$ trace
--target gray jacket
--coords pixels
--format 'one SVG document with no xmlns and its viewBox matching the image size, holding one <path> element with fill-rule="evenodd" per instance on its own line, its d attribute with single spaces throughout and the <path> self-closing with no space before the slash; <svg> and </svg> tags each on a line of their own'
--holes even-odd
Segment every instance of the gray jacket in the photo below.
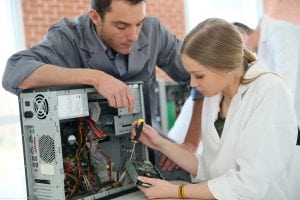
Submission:
<svg viewBox="0 0 300 200">
<path fill-rule="evenodd" d="M 143 24 L 138 40 L 134 45 L 132 50 L 128 58 L 128 72 L 121 77 L 114 63 L 110 60 L 100 45 L 99 40 L 94 30 L 93 25 L 88 14 L 86 14 L 71 20 L 65 18 L 50 27 L 48 32 L 40 44 L 35 45 L 28 49 L 17 53 L 11 56 L 8 61 L 3 77 L 3 87 L 11 92 L 16 93 L 18 85 L 29 75 L 40 66 L 44 64 L 52 64 L 64 67 L 99 69 L 123 81 L 147 81 L 150 99 L 155 104 L 151 104 L 152 114 L 156 105 L 152 100 L 156 99 L 154 90 L 156 77 L 155 66 L 159 67 L 167 73 L 172 78 L 177 81 L 185 84 L 189 82 L 189 74 L 184 70 L 179 56 L 181 43 L 175 36 L 154 17 L 147 17 Z"/>
</svg>

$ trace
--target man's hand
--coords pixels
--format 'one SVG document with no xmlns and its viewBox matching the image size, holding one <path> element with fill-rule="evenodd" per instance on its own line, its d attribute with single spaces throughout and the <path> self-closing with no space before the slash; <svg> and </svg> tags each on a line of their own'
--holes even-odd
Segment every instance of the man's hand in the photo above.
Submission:
<svg viewBox="0 0 300 200">
<path fill-rule="evenodd" d="M 125 83 L 102 71 L 93 69 L 83 68 L 67 68 L 48 64 L 44 64 L 37 69 L 21 83 L 18 87 L 22 89 L 59 86 L 74 85 L 79 85 L 84 84 L 93 86 L 98 92 L 107 99 L 109 104 L 111 107 L 120 108 L 128 107 L 128 111 L 132 112 L 134 108 L 134 97 L 131 91 Z"/>
<path fill-rule="evenodd" d="M 102 72 L 102 75 L 100 79 L 94 84 L 94 88 L 102 95 L 108 100 L 109 106 L 116 108 L 121 108 L 128 107 L 128 112 L 132 112 L 134 108 L 135 102 L 134 96 L 128 86 L 123 82 L 106 73 Z"/>
<path fill-rule="evenodd" d="M 179 166 L 167 157 L 165 155 L 161 154 L 160 162 L 159 164 L 162 170 L 167 171 L 171 171 L 175 169 L 179 169 Z M 192 144 L 186 143 L 184 143 L 180 145 L 181 147 L 186 149 L 192 152 L 195 152 L 197 149 L 197 145 L 196 147 Z"/>
<path fill-rule="evenodd" d="M 194 101 L 194 102 L 192 115 L 189 126 L 184 142 L 180 145 L 184 148 L 192 152 L 196 152 L 198 146 L 201 139 L 201 131 L 200 133 L 201 127 L 201 117 L 203 100 L 198 100 Z M 160 164 L 162 170 L 172 171 L 174 168 L 178 169 L 179 167 L 173 162 L 170 159 L 163 155 L 161 155 Z"/>
</svg>

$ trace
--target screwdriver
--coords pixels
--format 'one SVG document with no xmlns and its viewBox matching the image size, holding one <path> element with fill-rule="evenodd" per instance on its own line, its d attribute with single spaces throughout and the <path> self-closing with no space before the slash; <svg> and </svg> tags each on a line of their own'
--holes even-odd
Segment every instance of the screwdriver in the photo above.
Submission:
<svg viewBox="0 0 300 200">
<path fill-rule="evenodd" d="M 128 160 L 132 160 L 133 155 L 135 151 L 135 147 L 138 142 L 138 138 L 139 138 L 142 132 L 143 128 L 144 120 L 142 119 L 138 119 L 136 124 L 135 126 L 135 130 L 136 134 L 132 142 L 133 142 L 132 153 L 131 151 L 130 159 Z"/>
</svg>

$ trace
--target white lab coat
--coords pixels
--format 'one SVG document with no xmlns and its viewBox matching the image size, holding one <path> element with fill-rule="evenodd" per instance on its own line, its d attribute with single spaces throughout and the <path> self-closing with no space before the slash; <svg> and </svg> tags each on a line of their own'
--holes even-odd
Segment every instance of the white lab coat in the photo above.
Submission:
<svg viewBox="0 0 300 200">
<path fill-rule="evenodd" d="M 295 108 L 297 115 L 299 129 L 300 127 L 300 26 L 295 25 L 286 21 L 278 20 L 273 19 L 267 16 L 263 16 L 259 25 L 260 29 L 260 37 L 258 47 L 258 55 L 260 59 L 263 59 L 269 69 L 270 70 L 277 73 L 281 75 L 282 77 L 287 83 L 291 91 Z"/>
<path fill-rule="evenodd" d="M 198 161 L 198 171 L 194 181 L 208 181 L 208 186 L 214 197 L 220 200 L 235 200 L 239 199 L 248 200 L 260 199 L 267 200 L 293 200 L 291 189 L 288 179 L 290 164 L 295 148 L 297 126 L 296 117 L 291 98 L 286 88 L 280 78 L 273 74 L 270 73 L 263 75 L 253 82 L 247 85 L 241 85 L 233 98 L 229 107 L 221 139 L 214 126 L 214 122 L 217 118 L 219 110 L 219 105 L 222 98 L 221 94 L 208 98 L 204 99 L 202 119 L 203 149 L 203 155 L 197 155 Z M 266 68 L 258 61 L 246 72 L 246 77 L 252 77 L 263 72 Z"/>
</svg>

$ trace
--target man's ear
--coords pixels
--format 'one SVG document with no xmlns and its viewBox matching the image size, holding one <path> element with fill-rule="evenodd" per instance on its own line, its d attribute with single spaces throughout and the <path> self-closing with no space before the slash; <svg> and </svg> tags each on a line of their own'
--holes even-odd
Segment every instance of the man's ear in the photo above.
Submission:
<svg viewBox="0 0 300 200">
<path fill-rule="evenodd" d="M 93 23 L 93 24 L 97 24 L 97 25 L 101 23 L 101 18 L 97 11 L 93 9 L 90 9 L 89 14 L 91 19 Z"/>
</svg>

